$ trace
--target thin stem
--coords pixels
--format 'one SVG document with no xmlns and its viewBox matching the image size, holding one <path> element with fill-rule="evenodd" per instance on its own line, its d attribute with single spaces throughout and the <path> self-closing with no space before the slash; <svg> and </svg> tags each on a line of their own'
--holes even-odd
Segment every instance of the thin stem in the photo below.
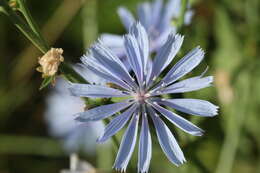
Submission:
<svg viewBox="0 0 260 173">
<path fill-rule="evenodd" d="M 84 47 L 85 49 L 89 47 L 97 38 L 98 32 L 97 16 L 96 12 L 97 6 L 97 1 L 95 0 L 90 0 L 86 2 L 82 9 L 82 27 L 83 41 Z"/>
<path fill-rule="evenodd" d="M 12 22 L 31 42 L 43 53 L 47 52 L 48 50 L 48 48 L 44 46 L 43 41 L 39 39 L 38 35 L 34 33 L 30 27 L 25 23 L 21 17 L 16 14 L 15 13 L 5 0 L 1 0 L 0 3 L 1 7 L 2 6 L 1 10 Z"/>
<path fill-rule="evenodd" d="M 43 36 L 42 35 L 41 33 L 40 35 L 40 30 L 38 26 L 33 19 L 32 16 L 25 3 L 24 0 L 18 0 L 19 6 L 18 10 L 23 14 L 26 20 L 31 28 L 34 32 L 34 33 L 38 35 L 38 36 L 42 41 L 42 42 L 47 49 L 49 49 L 50 48 L 47 43 Z"/>
<path fill-rule="evenodd" d="M 0 12 L 5 13 L 5 12 L 4 8 L 0 6 Z"/>
<path fill-rule="evenodd" d="M 188 1 L 189 0 L 182 0 L 181 9 L 180 15 L 177 23 L 177 28 L 180 30 L 182 27 L 184 23 L 186 10 L 187 9 Z"/>
<path fill-rule="evenodd" d="M 243 127 L 244 123 L 245 116 L 248 109 L 248 101 L 250 97 L 250 76 L 248 71 L 241 73 L 237 84 L 236 85 L 236 90 L 238 91 L 236 97 L 240 99 L 235 99 L 234 103 L 230 106 L 229 115 L 229 120 L 226 134 L 221 151 L 219 161 L 217 165 L 216 172 L 217 173 L 230 173 L 232 169 L 233 164 L 241 136 L 241 131 Z M 241 107 L 238 111 L 237 106 Z"/>
</svg>

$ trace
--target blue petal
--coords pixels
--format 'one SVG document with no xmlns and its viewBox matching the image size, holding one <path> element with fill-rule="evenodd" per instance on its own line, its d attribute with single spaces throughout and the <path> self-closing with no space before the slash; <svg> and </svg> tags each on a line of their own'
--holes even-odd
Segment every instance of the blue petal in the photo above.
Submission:
<svg viewBox="0 0 260 173">
<path fill-rule="evenodd" d="M 152 4 L 152 24 L 154 28 L 152 29 L 155 29 L 157 25 L 160 21 L 162 8 L 163 4 L 163 1 L 161 0 L 155 0 Z"/>
<path fill-rule="evenodd" d="M 152 145 L 150 132 L 148 122 L 146 113 L 143 112 L 142 117 L 142 126 L 140 134 L 139 148 L 138 157 L 138 172 L 139 172 L 143 173 L 148 172 L 151 158 L 152 154 Z"/>
<path fill-rule="evenodd" d="M 131 67 L 136 75 L 136 76 L 138 80 L 139 84 L 142 84 L 143 78 L 143 68 L 142 63 L 140 51 L 141 53 L 141 51 L 138 44 L 137 40 L 131 35 L 129 34 L 124 37 L 125 50 L 126 49 L 128 59 Z"/>
<path fill-rule="evenodd" d="M 150 85 L 153 79 L 154 81 L 160 74 L 169 64 L 173 59 L 178 52 L 182 44 L 183 40 L 183 36 L 179 35 L 170 34 L 168 37 L 168 39 L 162 48 L 160 49 L 155 58 L 153 66 L 152 73 L 150 81 Z"/>
<path fill-rule="evenodd" d="M 143 26 L 144 26 L 147 31 L 149 31 L 149 29 L 151 25 L 153 19 L 151 18 L 152 16 L 152 11 L 150 3 L 146 2 L 143 3 L 142 2 L 139 6 L 138 4 L 138 11 L 137 9 L 138 14 L 138 18 Z"/>
<path fill-rule="evenodd" d="M 148 107 L 149 112 L 152 118 L 156 131 L 159 142 L 162 149 L 170 161 L 177 166 L 181 165 L 182 164 L 186 161 L 182 151 L 174 137 L 169 129 L 156 113 L 154 111 L 152 108 Z"/>
<path fill-rule="evenodd" d="M 121 142 L 119 150 L 113 167 L 117 170 L 120 170 L 121 172 L 125 172 L 126 169 L 130 159 L 133 153 L 136 142 L 138 127 L 138 125 L 139 115 L 134 115 L 125 133 Z"/>
<path fill-rule="evenodd" d="M 105 33 L 107 34 L 102 34 L 100 38 L 103 44 L 108 47 L 114 51 L 119 51 L 120 49 L 120 52 L 123 48 L 123 37 L 120 35 L 111 34 Z"/>
<path fill-rule="evenodd" d="M 74 69 L 85 78 L 88 82 L 88 83 L 92 84 L 105 85 L 108 81 L 105 79 L 101 77 L 88 68 L 87 66 L 81 63 L 76 63 L 78 64 L 74 65 Z"/>
<path fill-rule="evenodd" d="M 204 100 L 194 99 L 164 99 L 160 101 L 157 102 L 159 103 L 173 108 L 179 111 L 189 114 L 203 116 L 209 116 L 209 117 L 217 115 L 218 111 L 218 106 L 215 105 L 209 102 Z"/>
<path fill-rule="evenodd" d="M 169 14 L 167 15 L 169 19 L 171 18 L 175 18 L 179 17 L 181 10 L 181 0 L 169 0 L 169 1 L 165 6 L 165 12 Z"/>
<path fill-rule="evenodd" d="M 160 32 L 163 32 L 165 29 L 171 25 L 172 18 L 177 18 L 179 15 L 180 14 L 181 0 L 169 0 L 169 2 L 165 5 L 163 10 L 161 11 L 163 12 L 162 16 L 160 20 L 159 26 Z"/>
<path fill-rule="evenodd" d="M 133 16 L 130 11 L 129 11 L 125 8 L 124 7 L 120 7 L 117 12 L 118 12 L 119 18 L 120 16 L 121 21 L 126 29 L 129 30 L 132 25 L 134 24 L 135 20 Z"/>
<path fill-rule="evenodd" d="M 96 60 L 97 61 L 105 67 L 111 72 L 117 76 L 122 80 L 126 81 L 127 83 L 133 87 L 136 87 L 136 85 L 134 82 L 134 80 L 130 75 L 126 67 L 125 66 L 118 57 L 117 57 L 107 48 L 101 43 L 101 40 L 100 43 L 98 43 L 92 46 L 91 51 L 91 52 L 93 56 Z"/>
<path fill-rule="evenodd" d="M 121 97 L 128 96 L 128 94 L 126 92 L 115 89 L 100 85 L 81 84 L 76 84 L 72 83 L 69 89 L 73 96 L 83 97 L 98 98 L 102 98 L 117 97 Z"/>
<path fill-rule="evenodd" d="M 130 86 L 123 81 L 117 76 L 111 72 L 106 69 L 103 65 L 95 61 L 96 60 L 92 57 L 83 56 L 81 59 L 82 63 L 87 66 L 86 68 L 93 72 L 93 73 L 106 80 L 107 81 L 114 83 L 120 86 L 125 89 L 129 90 L 133 89 Z"/>
<path fill-rule="evenodd" d="M 144 27 L 138 22 L 137 24 L 132 26 L 131 29 L 130 33 L 135 37 L 139 46 L 140 56 L 142 64 L 141 65 L 143 69 L 143 70 L 147 68 L 147 65 L 149 57 L 149 43 L 148 36 Z"/>
<path fill-rule="evenodd" d="M 110 122 L 106 127 L 103 135 L 98 138 L 97 142 L 101 142 L 100 143 L 104 142 L 112 136 L 116 134 L 118 131 L 122 129 L 129 119 L 135 110 L 136 110 L 137 106 L 135 105 L 133 105 L 127 110 L 123 113 L 117 116 L 112 120 Z"/>
<path fill-rule="evenodd" d="M 184 131 L 192 135 L 197 136 L 202 136 L 203 134 L 203 130 L 199 128 L 190 122 L 176 114 L 162 107 L 155 103 L 152 104 L 155 109 L 163 115 L 170 121 L 175 125 Z"/>
<path fill-rule="evenodd" d="M 176 81 L 188 73 L 198 65 L 202 60 L 204 56 L 204 54 L 203 50 L 198 47 L 197 47 L 191 51 L 185 56 L 176 64 L 171 68 L 171 69 L 166 75 L 162 81 L 167 85 L 172 83 Z"/>
<path fill-rule="evenodd" d="M 202 77 L 202 79 L 199 75 L 198 77 L 189 78 L 173 84 L 160 91 L 157 91 L 152 94 L 153 95 L 157 95 L 171 93 L 181 93 L 193 91 L 197 90 L 211 86 L 211 84 L 213 81 L 213 76 Z"/>
<path fill-rule="evenodd" d="M 169 34 L 171 34 L 175 35 L 176 33 L 176 28 L 172 27 L 167 27 L 169 28 L 165 29 L 165 31 L 160 33 L 159 35 L 157 31 L 157 34 L 154 39 L 150 42 L 150 52 L 158 52 L 161 48 L 166 42 L 168 38 Z"/>
<path fill-rule="evenodd" d="M 153 62 L 150 58 L 147 63 L 146 70 L 145 68 L 146 73 L 145 71 L 146 77 L 146 83 L 148 83 L 151 76 L 153 66 Z"/>
<path fill-rule="evenodd" d="M 184 19 L 184 23 L 185 25 L 189 25 L 191 23 L 192 19 L 192 18 L 194 15 L 194 11 L 192 10 L 187 10 L 185 13 Z"/>
<path fill-rule="evenodd" d="M 77 118 L 75 120 L 82 122 L 95 121 L 97 121 L 108 117 L 118 112 L 131 105 L 133 103 L 126 101 L 125 102 L 121 102 L 107 105 L 99 106 L 95 108 L 91 109 L 81 113 L 76 114 Z"/>
</svg>

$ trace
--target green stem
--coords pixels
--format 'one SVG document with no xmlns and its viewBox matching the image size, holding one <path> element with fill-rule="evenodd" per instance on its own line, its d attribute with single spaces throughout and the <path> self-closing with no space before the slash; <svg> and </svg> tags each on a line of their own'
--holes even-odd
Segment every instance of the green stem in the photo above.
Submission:
<svg viewBox="0 0 260 173">
<path fill-rule="evenodd" d="M 84 47 L 85 49 L 89 47 L 97 38 L 98 34 L 97 14 L 96 13 L 97 5 L 97 1 L 95 0 L 90 0 L 86 2 L 82 9 L 82 17 L 83 39 Z"/>
<path fill-rule="evenodd" d="M 180 30 L 183 26 L 185 18 L 185 13 L 187 8 L 188 0 L 182 0 L 181 9 L 180 15 L 179 18 L 177 22 L 177 28 Z"/>
<path fill-rule="evenodd" d="M 2 6 L 1 10 L 12 22 L 31 42 L 43 53 L 47 52 L 50 49 L 44 46 L 45 44 L 39 39 L 38 35 L 34 33 L 30 27 L 25 23 L 21 17 L 16 14 L 15 13 L 5 0 L 1 0 L 0 3 L 1 7 Z"/>
<path fill-rule="evenodd" d="M 235 99 L 234 103 L 230 107 L 229 114 L 229 120 L 228 124 L 227 133 L 222 147 L 218 164 L 217 163 L 216 173 L 230 173 L 232 170 L 233 165 L 239 143 L 239 141 L 241 137 L 241 131 L 243 127 L 244 123 L 245 116 L 248 109 L 248 105 L 250 96 L 250 76 L 248 71 L 246 71 L 241 73 L 237 84 L 236 85 L 236 90 L 238 94 L 236 95 L 237 99 Z M 241 107 L 238 110 L 237 107 Z"/>
<path fill-rule="evenodd" d="M 42 35 L 38 26 L 33 19 L 31 14 L 24 1 L 25 0 L 17 0 L 19 5 L 19 6 L 18 10 L 22 13 L 29 25 L 34 32 L 34 33 L 38 35 L 39 38 L 43 44 L 46 49 L 50 49 L 50 48 L 47 43 L 43 36 Z"/>
<path fill-rule="evenodd" d="M 3 7 L 1 5 L 0 7 L 0 12 L 5 13 L 5 11 Z M 1 3 L 0 2 L 0 4 L 1 4 Z"/>
</svg>

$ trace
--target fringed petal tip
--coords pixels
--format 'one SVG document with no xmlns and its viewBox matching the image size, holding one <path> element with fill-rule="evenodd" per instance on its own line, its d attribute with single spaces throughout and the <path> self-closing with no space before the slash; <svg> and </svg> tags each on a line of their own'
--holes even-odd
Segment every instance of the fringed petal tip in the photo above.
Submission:
<svg viewBox="0 0 260 173">
<path fill-rule="evenodd" d="M 138 169 L 137 173 L 148 173 L 149 171 L 150 162 L 149 164 L 142 167 L 141 169 L 139 166 L 138 164 Z"/>
<path fill-rule="evenodd" d="M 213 117 L 217 115 L 218 115 L 219 111 L 219 109 L 220 107 L 207 101 L 204 101 L 208 103 L 208 107 L 207 105 L 208 109 L 208 117 Z"/>
<path fill-rule="evenodd" d="M 178 163 L 173 163 L 174 165 L 178 167 L 182 165 L 187 162 L 185 158 L 183 156 L 183 159 L 181 161 L 180 159 Z"/>
<path fill-rule="evenodd" d="M 201 129 L 199 130 L 201 131 L 195 131 L 192 133 L 191 134 L 191 135 L 196 136 L 203 136 L 205 131 Z"/>
<path fill-rule="evenodd" d="M 184 155 L 183 158 L 179 159 L 181 160 L 176 161 L 172 162 L 174 161 L 168 159 L 169 161 L 177 167 L 179 167 L 187 162 L 185 158 L 184 159 Z"/>
<path fill-rule="evenodd" d="M 112 168 L 119 172 L 125 173 L 126 171 L 126 167 L 116 167 L 115 164 Z"/>
<path fill-rule="evenodd" d="M 213 117 L 217 115 L 218 115 L 219 111 L 219 106 L 217 106 L 213 104 L 212 105 L 212 109 L 211 107 L 212 111 L 212 116 L 210 117 Z"/>
<path fill-rule="evenodd" d="M 149 172 L 148 168 L 144 169 L 138 169 L 137 173 L 148 173 Z"/>
<path fill-rule="evenodd" d="M 174 37 L 175 37 L 176 40 L 180 40 L 183 41 L 185 36 L 178 33 L 175 33 L 173 30 L 169 35 L 169 36 Z"/>
</svg>

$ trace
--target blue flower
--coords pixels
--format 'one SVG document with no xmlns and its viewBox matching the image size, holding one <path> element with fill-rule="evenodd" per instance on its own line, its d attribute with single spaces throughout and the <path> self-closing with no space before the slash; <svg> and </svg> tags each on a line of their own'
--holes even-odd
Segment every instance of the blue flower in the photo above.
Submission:
<svg viewBox="0 0 260 173">
<path fill-rule="evenodd" d="M 67 89 L 69 84 L 63 80 L 59 79 L 56 82 L 55 88 L 47 98 L 46 102 L 47 104 L 47 108 L 45 113 L 45 117 L 51 136 L 57 137 L 61 139 L 63 146 L 66 152 L 71 153 L 81 150 L 85 151 L 86 153 L 93 154 L 96 148 L 96 139 L 101 135 L 104 130 L 104 126 L 102 122 L 98 122 L 80 123 L 74 121 L 74 117 L 72 115 L 80 111 L 84 111 L 84 101 L 77 97 L 71 96 Z M 90 71 L 86 69 L 84 69 L 77 67 L 76 70 L 86 77 L 86 79 L 92 83 L 103 84 L 104 80 L 99 78 Z M 68 105 L 70 106 L 63 106 Z"/>
<path fill-rule="evenodd" d="M 180 16 L 181 8 L 181 0 L 169 0 L 165 5 L 163 0 L 154 0 L 154 2 L 146 2 L 138 4 L 137 13 L 137 17 L 140 22 L 144 27 L 149 36 L 150 51 L 152 52 L 156 51 L 164 44 L 168 37 L 169 33 L 176 33 L 176 27 L 172 23 L 173 19 L 177 20 Z M 122 36 L 113 34 L 102 34 L 101 38 L 104 44 L 114 51 L 114 53 L 122 59 L 125 57 L 124 42 Z M 131 26 L 135 23 L 136 20 L 130 11 L 123 7 L 118 8 L 118 14 L 120 18 L 122 23 L 127 31 L 129 31 Z M 184 23 L 188 25 L 191 21 L 193 14 L 193 10 L 187 10 L 184 19 Z"/>
<path fill-rule="evenodd" d="M 202 130 L 177 114 L 166 109 L 166 107 L 170 107 L 182 112 L 199 116 L 211 117 L 216 115 L 218 107 L 207 101 L 195 99 L 186 99 L 182 98 L 176 99 L 168 99 L 161 97 L 165 94 L 183 93 L 201 89 L 210 86 L 213 80 L 212 76 L 203 77 L 202 75 L 179 81 L 178 80 L 195 68 L 203 59 L 205 53 L 198 47 L 193 49 L 168 71 L 164 77 L 158 78 L 161 74 L 172 61 L 181 47 L 183 40 L 183 36 L 173 33 L 169 35 L 167 41 L 158 52 L 153 61 L 149 58 L 149 48 L 148 37 L 145 28 L 139 23 L 132 25 L 129 34 L 124 36 L 124 44 L 131 69 L 130 73 L 121 60 L 100 42 L 93 45 L 88 54 L 83 56 L 81 60 L 86 67 L 101 77 L 119 87 L 113 88 L 102 85 L 80 84 L 71 84 L 70 89 L 72 95 L 81 97 L 98 98 L 126 97 L 123 101 L 106 105 L 99 106 L 90 110 L 76 114 L 76 120 L 82 122 L 88 122 L 101 120 L 110 117 L 119 112 L 106 127 L 103 135 L 99 137 L 98 142 L 103 142 L 113 136 L 129 122 L 129 124 L 123 136 L 117 156 L 113 167 L 118 170 L 125 171 L 134 149 L 137 139 L 138 125 L 141 120 L 141 128 L 139 142 L 138 171 L 143 173 L 148 171 L 152 152 L 152 145 L 148 119 L 153 122 L 161 148 L 169 160 L 177 166 L 185 162 L 184 155 L 173 135 L 161 118 L 163 116 L 179 128 L 192 135 L 199 136 L 203 134 Z"/>
</svg>

